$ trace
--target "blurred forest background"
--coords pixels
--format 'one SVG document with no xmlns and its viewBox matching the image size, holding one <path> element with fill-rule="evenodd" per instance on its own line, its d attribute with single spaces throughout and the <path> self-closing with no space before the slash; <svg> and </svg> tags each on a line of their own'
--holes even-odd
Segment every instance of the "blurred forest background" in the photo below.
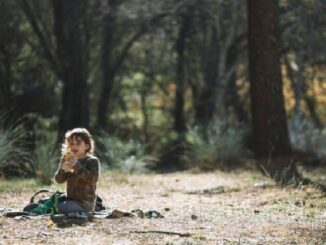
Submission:
<svg viewBox="0 0 326 245">
<path fill-rule="evenodd" d="M 57 166 L 64 132 L 74 127 L 87 127 L 94 136 L 96 144 L 96 154 L 102 162 L 102 166 L 131 173 L 180 169 L 195 167 L 207 170 L 217 168 L 226 169 L 249 163 L 255 158 L 267 164 L 263 169 L 279 180 L 284 177 L 284 169 L 291 169 L 289 179 L 297 175 L 295 167 L 298 162 L 308 165 L 325 164 L 326 154 L 326 54 L 325 45 L 326 3 L 322 0 L 298 0 L 262 1 L 211 0 L 49 0 L 0 0 L 0 111 L 0 172 L 2 176 L 36 176 L 44 183 L 49 183 Z"/>
</svg>

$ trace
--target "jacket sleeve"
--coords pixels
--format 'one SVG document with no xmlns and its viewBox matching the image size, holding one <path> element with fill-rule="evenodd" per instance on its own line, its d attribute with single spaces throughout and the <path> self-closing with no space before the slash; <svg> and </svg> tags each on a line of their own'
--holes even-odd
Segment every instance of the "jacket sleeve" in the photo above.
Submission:
<svg viewBox="0 0 326 245">
<path fill-rule="evenodd" d="M 68 172 L 65 172 L 62 168 L 63 158 L 61 158 L 59 164 L 59 166 L 54 176 L 55 181 L 58 183 L 63 183 L 69 178 L 69 174 L 70 175 L 72 174 Z"/>
<path fill-rule="evenodd" d="M 100 163 L 98 159 L 99 158 L 94 157 L 87 159 L 87 160 L 85 165 L 83 165 L 78 162 L 77 163 L 75 166 L 73 174 L 76 175 L 77 175 L 86 182 L 89 183 L 95 183 L 98 181 L 100 169 Z"/>
</svg>

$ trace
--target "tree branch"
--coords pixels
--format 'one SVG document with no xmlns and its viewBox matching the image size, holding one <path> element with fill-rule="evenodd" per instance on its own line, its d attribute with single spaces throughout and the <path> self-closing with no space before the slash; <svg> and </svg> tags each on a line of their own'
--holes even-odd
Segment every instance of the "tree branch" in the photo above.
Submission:
<svg viewBox="0 0 326 245">
<path fill-rule="evenodd" d="M 171 14 L 169 12 L 165 12 L 151 18 L 143 23 L 142 27 L 137 31 L 139 32 L 134 33 L 126 43 L 116 61 L 113 66 L 113 70 L 115 71 L 120 67 L 128 53 L 133 44 L 143 35 L 147 32 L 150 26 L 157 23 L 158 21 L 167 16 Z"/>
<path fill-rule="evenodd" d="M 55 58 L 54 54 L 53 54 L 49 44 L 48 43 L 45 36 L 42 32 L 38 24 L 35 16 L 30 5 L 29 4 L 26 0 L 16 0 L 16 1 L 23 11 L 30 23 L 34 32 L 36 35 L 42 47 L 44 52 L 43 51 L 44 56 L 48 61 L 54 72 L 60 79 L 61 77 L 61 71 L 60 67 Z"/>
</svg>

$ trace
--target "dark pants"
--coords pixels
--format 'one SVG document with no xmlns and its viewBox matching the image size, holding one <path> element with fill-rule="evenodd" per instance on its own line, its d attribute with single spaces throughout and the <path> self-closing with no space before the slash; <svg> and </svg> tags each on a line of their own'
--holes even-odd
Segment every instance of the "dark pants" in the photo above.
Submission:
<svg viewBox="0 0 326 245">
<path fill-rule="evenodd" d="M 74 201 L 64 201 L 64 202 L 59 204 L 58 207 L 59 214 L 60 213 L 64 214 L 68 213 L 81 212 L 85 212 L 87 211 L 76 202 Z"/>
</svg>

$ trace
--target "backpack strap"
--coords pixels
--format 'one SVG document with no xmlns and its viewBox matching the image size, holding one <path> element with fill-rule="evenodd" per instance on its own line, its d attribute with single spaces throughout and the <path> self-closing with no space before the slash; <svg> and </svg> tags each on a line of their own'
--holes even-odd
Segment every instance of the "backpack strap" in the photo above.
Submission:
<svg viewBox="0 0 326 245">
<path fill-rule="evenodd" d="M 30 202 L 31 203 L 35 202 L 34 201 L 35 196 L 36 196 L 41 193 L 50 192 L 50 191 L 45 189 L 41 189 L 41 190 L 37 192 L 31 197 Z"/>
</svg>

